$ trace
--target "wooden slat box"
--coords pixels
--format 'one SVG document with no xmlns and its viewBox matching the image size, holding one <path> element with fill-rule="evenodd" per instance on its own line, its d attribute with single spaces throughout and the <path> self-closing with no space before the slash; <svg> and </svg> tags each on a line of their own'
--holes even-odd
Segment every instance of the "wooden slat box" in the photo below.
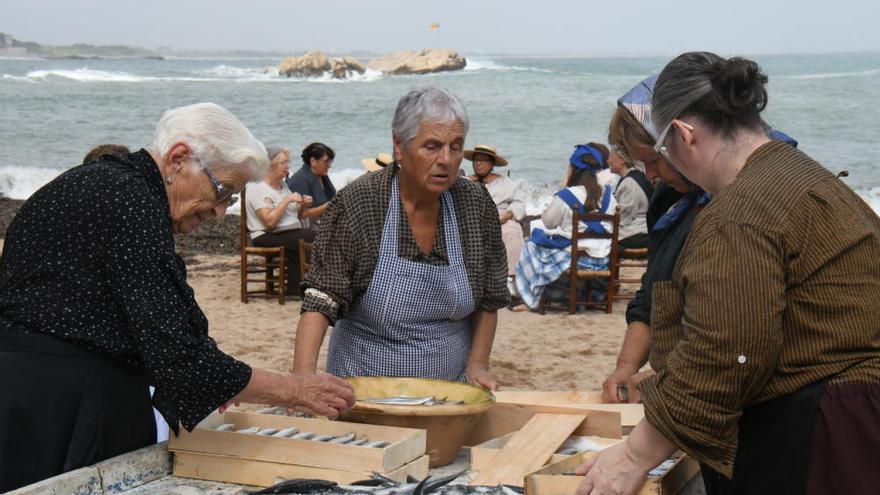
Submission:
<svg viewBox="0 0 880 495">
<path fill-rule="evenodd" d="M 524 427 L 535 414 L 543 413 L 556 414 L 577 414 L 586 416 L 584 422 L 575 430 L 574 434 L 580 436 L 599 436 L 607 438 L 621 438 L 623 433 L 621 423 L 621 412 L 595 409 L 589 405 L 569 406 L 550 406 L 533 404 L 505 403 L 496 402 L 493 407 L 481 415 L 465 444 L 473 446 L 504 435 L 515 432 Z"/>
<path fill-rule="evenodd" d="M 571 473 L 584 462 L 599 454 L 595 452 L 588 452 L 568 457 L 561 461 L 549 465 L 527 476 L 525 480 L 526 495 L 572 495 L 585 477 L 566 473 Z M 677 493 L 695 476 L 699 473 L 699 464 L 691 458 L 682 453 L 678 453 L 675 457 L 651 473 L 637 493 L 639 495 L 673 495 Z"/>
<path fill-rule="evenodd" d="M 638 403 L 611 404 L 603 403 L 601 392 L 595 391 L 497 391 L 496 396 L 496 403 L 505 404 L 521 404 L 541 406 L 587 408 L 593 410 L 618 411 L 621 415 L 621 422 L 623 434 L 628 435 L 633 428 L 644 416 L 644 408 L 642 404 Z"/>
<path fill-rule="evenodd" d="M 471 469 L 475 471 L 481 471 L 486 467 L 513 435 L 512 433 L 482 443 L 470 448 L 471 460 Z M 571 436 L 568 441 L 575 441 L 578 439 L 582 439 L 590 441 L 601 446 L 609 446 L 614 445 L 623 441 L 623 439 L 615 439 L 592 436 Z M 547 464 L 551 464 L 565 459 L 570 456 L 558 454 L 554 454 L 548 461 Z"/>
<path fill-rule="evenodd" d="M 331 480 L 341 484 L 346 484 L 371 478 L 372 473 L 368 471 L 346 470 L 313 467 L 254 460 L 235 457 L 179 451 L 175 453 L 173 472 L 175 476 L 256 486 L 270 486 L 277 483 L 279 477 L 287 479 L 301 478 Z M 409 475 L 423 480 L 428 475 L 429 456 L 423 455 L 417 459 L 383 475 L 396 481 L 405 482 Z"/>
<path fill-rule="evenodd" d="M 169 450 L 176 452 L 201 453 L 285 464 L 350 471 L 390 473 L 423 456 L 426 449 L 426 434 L 424 430 L 304 418 L 228 411 L 222 414 L 215 413 L 204 420 L 190 433 L 183 431 L 176 438 L 173 434 L 169 441 Z M 291 427 L 317 434 L 328 434 L 338 436 L 353 432 L 359 436 L 366 435 L 372 440 L 381 440 L 391 443 L 387 447 L 381 448 L 334 444 L 322 442 L 248 434 L 231 431 L 218 431 L 213 428 L 225 423 L 233 423 L 236 430 L 252 427 L 281 429 Z"/>
</svg>

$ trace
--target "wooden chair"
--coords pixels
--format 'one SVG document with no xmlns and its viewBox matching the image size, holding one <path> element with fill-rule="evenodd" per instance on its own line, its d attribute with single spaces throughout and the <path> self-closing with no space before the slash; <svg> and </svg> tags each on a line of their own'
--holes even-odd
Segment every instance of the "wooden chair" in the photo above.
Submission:
<svg viewBox="0 0 880 495">
<path fill-rule="evenodd" d="M 613 214 L 602 214 L 594 212 L 583 214 L 573 208 L 572 214 L 571 265 L 562 276 L 569 276 L 569 314 L 575 314 L 579 304 L 588 307 L 604 307 L 607 314 L 613 311 L 615 267 L 618 260 L 618 239 L 620 215 L 618 210 Z M 587 256 L 586 249 L 579 247 L 579 239 L 611 239 L 611 251 L 609 255 L 609 270 L 586 270 L 579 268 L 578 261 L 581 256 Z M 607 281 L 607 295 L 605 301 L 593 301 L 589 299 L 591 291 L 587 291 L 587 300 L 578 300 L 578 282 L 582 280 L 603 280 Z M 580 223 L 590 221 L 611 222 L 613 227 L 611 232 L 602 233 L 588 232 L 579 232 Z M 539 312 L 543 313 L 544 307 L 544 298 L 542 297 L 539 307 Z"/>
<path fill-rule="evenodd" d="M 632 299 L 636 293 L 620 294 L 619 292 L 621 285 L 630 284 L 641 284 L 641 276 L 633 278 L 622 278 L 621 271 L 622 268 L 637 268 L 646 269 L 648 264 L 648 259 L 649 255 L 648 248 L 625 248 L 619 250 L 619 257 L 617 263 L 614 268 L 615 276 L 613 283 L 615 299 Z"/>
<path fill-rule="evenodd" d="M 241 302 L 246 304 L 249 297 L 275 298 L 277 297 L 279 304 L 284 304 L 286 295 L 286 283 L 285 246 L 263 248 L 250 246 L 247 226 L 246 189 L 241 191 L 240 200 L 241 205 L 240 226 L 241 268 Z M 260 290 L 249 290 L 249 283 L 259 283 L 263 285 Z M 253 263 L 249 260 L 249 256 L 260 257 L 262 261 Z"/>
</svg>

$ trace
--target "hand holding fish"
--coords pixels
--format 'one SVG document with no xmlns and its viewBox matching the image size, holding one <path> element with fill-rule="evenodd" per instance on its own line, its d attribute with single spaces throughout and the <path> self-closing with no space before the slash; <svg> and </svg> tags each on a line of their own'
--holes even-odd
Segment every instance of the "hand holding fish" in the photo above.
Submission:
<svg viewBox="0 0 880 495">
<path fill-rule="evenodd" d="M 482 387 L 491 391 L 498 391 L 498 384 L 497 379 L 493 373 L 486 366 L 472 366 L 467 369 L 466 374 L 469 383 L 473 385 Z"/>
<path fill-rule="evenodd" d="M 640 398 L 639 394 L 634 385 L 633 378 L 638 372 L 638 366 L 625 363 L 618 363 L 617 367 L 608 377 L 603 384 L 603 393 L 602 397 L 604 402 L 612 403 L 631 402 L 639 402 Z M 625 387 L 627 391 L 627 396 L 623 397 L 620 390 Z"/>
<path fill-rule="evenodd" d="M 677 446 L 671 442 L 649 423 L 643 419 L 633 430 L 625 442 L 603 450 L 599 454 L 576 469 L 574 474 L 587 475 L 576 491 L 577 495 L 635 494 L 644 483 L 646 477 L 651 470 L 669 457 L 677 450 Z"/>
<path fill-rule="evenodd" d="M 586 462 L 575 470 L 575 474 L 586 476 L 576 491 L 576 495 L 626 495 L 636 493 L 643 483 L 650 468 L 639 467 L 627 451 L 626 442 L 619 445 L 605 449 L 594 458 Z"/>
</svg>

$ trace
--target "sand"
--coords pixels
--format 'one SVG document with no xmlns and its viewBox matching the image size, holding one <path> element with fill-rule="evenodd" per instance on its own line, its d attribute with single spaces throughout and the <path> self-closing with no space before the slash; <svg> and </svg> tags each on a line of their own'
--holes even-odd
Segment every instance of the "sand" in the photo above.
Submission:
<svg viewBox="0 0 880 495">
<path fill-rule="evenodd" d="M 504 309 L 499 311 L 499 321 L 490 364 L 503 389 L 542 390 L 600 390 L 603 381 L 613 369 L 626 327 L 624 317 L 626 301 L 621 301 L 615 305 L 612 315 L 593 309 L 572 315 L 561 309 L 550 310 L 544 315 L 533 313 L 517 313 Z M 194 289 L 198 303 L 210 320 L 209 332 L 222 350 L 251 365 L 280 372 L 288 371 L 292 366 L 295 331 L 299 316 L 300 302 L 290 299 L 283 307 L 274 299 L 250 299 L 247 305 L 240 302 L 239 257 L 224 255 L 201 255 L 188 258 L 190 284 Z M 326 337 L 318 367 L 323 370 L 326 360 L 326 342 Z"/>
<path fill-rule="evenodd" d="M 499 311 L 499 321 L 490 364 L 503 389 L 538 390 L 600 390 L 603 382 L 613 369 L 626 328 L 624 313 L 627 300 L 615 304 L 612 315 L 593 308 L 570 316 L 565 309 L 551 309 L 544 315 L 533 313 L 515 313 L 505 309 Z M 189 272 L 189 283 L 194 289 L 198 303 L 209 319 L 209 333 L 224 351 L 251 365 L 280 372 L 289 371 L 292 365 L 295 331 L 299 316 L 300 302 L 290 299 L 283 307 L 275 300 L 253 299 L 247 304 L 240 303 L 240 273 L 238 252 L 239 216 L 230 215 L 220 221 L 207 222 L 191 235 L 176 236 L 177 250 L 186 260 Z M 0 237 L 23 201 L 0 198 Z M 326 338 L 318 364 L 322 371 L 326 361 Z"/>
</svg>

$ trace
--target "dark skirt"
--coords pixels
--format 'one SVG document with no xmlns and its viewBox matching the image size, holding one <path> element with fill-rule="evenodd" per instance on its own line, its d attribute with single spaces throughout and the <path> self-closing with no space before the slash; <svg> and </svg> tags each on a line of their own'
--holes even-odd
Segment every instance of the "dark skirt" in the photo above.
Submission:
<svg viewBox="0 0 880 495">
<path fill-rule="evenodd" d="M 285 248 L 287 288 L 286 293 L 291 295 L 299 293 L 299 287 L 302 275 L 300 272 L 299 259 L 299 241 L 302 240 L 309 243 L 313 243 L 316 236 L 316 231 L 311 229 L 296 229 L 277 233 L 271 232 L 267 232 L 251 240 L 254 247 L 271 247 L 284 246 Z"/>
<path fill-rule="evenodd" d="M 814 432 L 807 494 L 812 495 L 837 494 L 859 495 L 880 493 L 880 384 L 853 384 L 830 385 L 821 399 Z"/>
<path fill-rule="evenodd" d="M 707 466 L 702 466 L 707 495 L 728 494 L 761 494 L 822 495 L 839 494 L 856 495 L 880 493 L 880 390 L 880 384 L 861 384 L 825 385 L 820 381 L 787 396 L 745 408 L 740 421 L 739 446 L 735 462 L 733 479 L 729 480 Z"/>
<path fill-rule="evenodd" d="M 618 244 L 620 248 L 625 249 L 639 249 L 648 248 L 650 240 L 648 233 L 641 233 L 630 236 L 624 239 L 620 239 Z"/>
<path fill-rule="evenodd" d="M 107 359 L 73 344 L 39 333 L 23 334 L 0 332 L 0 388 L 3 392 L 0 411 L 0 492 L 7 491 L 155 443 L 156 432 L 147 380 L 142 371 Z"/>
</svg>

